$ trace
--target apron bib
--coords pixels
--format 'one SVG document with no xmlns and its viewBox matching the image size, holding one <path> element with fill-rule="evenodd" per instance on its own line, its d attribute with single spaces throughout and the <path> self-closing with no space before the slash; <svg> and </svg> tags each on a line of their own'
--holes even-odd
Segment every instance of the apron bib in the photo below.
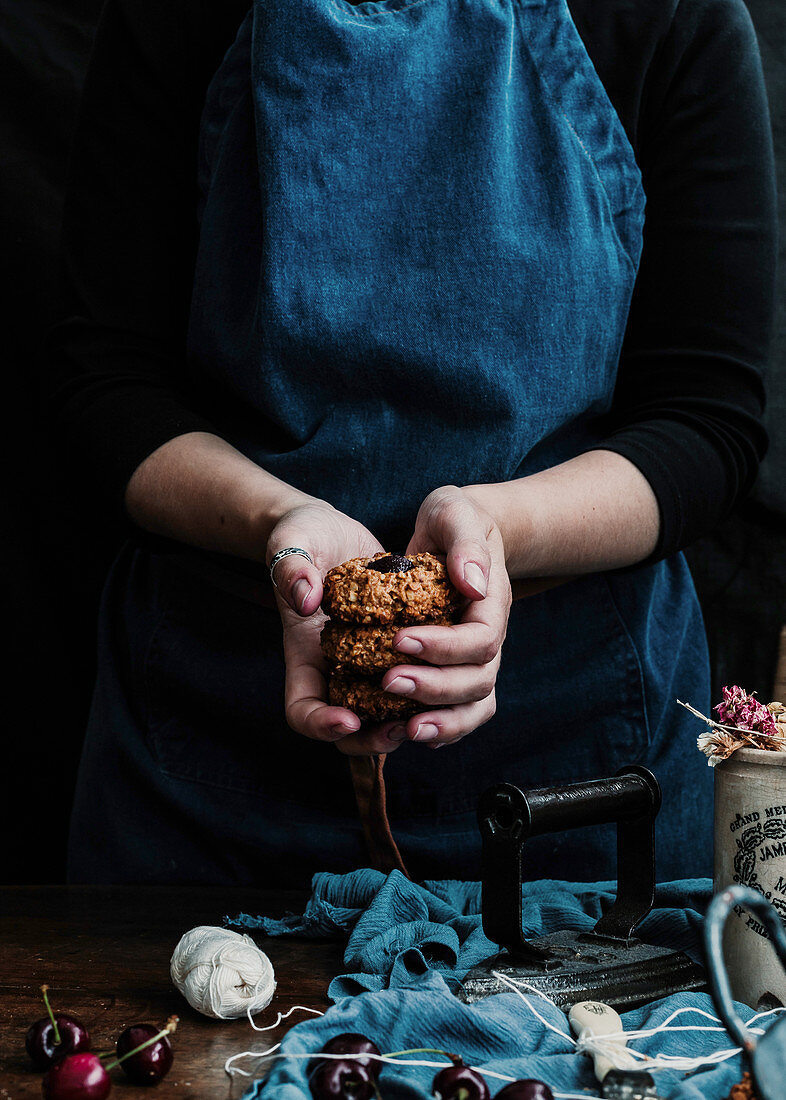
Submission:
<svg viewBox="0 0 786 1100">
<path fill-rule="evenodd" d="M 422 498 L 439 485 L 509 480 L 562 462 L 598 440 L 597 418 L 609 410 L 642 240 L 645 195 L 632 149 L 562 0 L 278 0 L 254 3 L 207 94 L 200 155 L 201 229 L 189 340 L 189 366 L 219 432 L 261 467 L 364 522 L 391 551 L 405 548 Z M 623 763 L 649 762 L 666 786 L 658 837 L 661 878 L 707 872 L 709 772 L 693 744 L 695 732 L 674 699 L 708 705 L 707 653 L 698 605 L 684 559 L 681 555 L 653 566 L 585 578 L 514 604 L 503 654 L 496 717 L 445 753 L 408 744 L 387 758 L 388 810 L 403 857 L 413 875 L 478 877 L 477 795 L 500 779 L 531 786 L 615 772 Z M 150 752 L 149 782 L 162 802 L 173 801 L 156 776 L 192 792 L 191 830 L 209 802 L 217 808 L 210 827 L 232 840 L 258 830 L 257 856 L 268 869 L 276 857 L 265 824 L 280 828 L 282 788 L 318 837 L 296 840 L 301 865 L 327 870 L 326 850 L 343 865 L 358 858 L 319 781 L 346 762 L 286 729 L 282 701 L 283 668 L 275 620 L 265 624 L 263 646 L 250 623 L 238 630 L 224 605 L 207 625 L 198 596 L 174 600 L 155 554 L 114 578 L 138 612 L 145 600 L 162 601 L 134 634 L 140 676 L 153 703 L 140 736 Z M 526 875 L 587 879 L 614 875 L 614 831 L 593 830 L 585 839 L 540 837 L 528 849 Z M 261 767 L 254 753 L 260 732 L 270 748 Z M 233 806 L 222 811 L 219 791 L 232 789 Z"/>
<path fill-rule="evenodd" d="M 420 501 L 437 485 L 509 480 L 574 455 L 595 438 L 592 421 L 609 408 L 641 243 L 644 197 L 632 150 L 562 1 L 476 0 L 383 0 L 352 5 L 342 0 L 257 1 L 210 89 L 203 121 L 201 239 L 189 342 L 192 371 L 209 393 L 230 391 L 242 407 L 218 410 L 219 427 L 237 447 L 270 472 L 350 513 L 395 549 L 406 545 Z"/>
</svg>

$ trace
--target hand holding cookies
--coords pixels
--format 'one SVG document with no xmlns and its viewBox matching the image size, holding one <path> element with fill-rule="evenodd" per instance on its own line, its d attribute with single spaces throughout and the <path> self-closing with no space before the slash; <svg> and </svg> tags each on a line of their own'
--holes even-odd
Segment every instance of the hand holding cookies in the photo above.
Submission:
<svg viewBox="0 0 786 1100">
<path fill-rule="evenodd" d="M 386 673 L 382 683 L 386 691 L 406 696 L 434 709 L 418 713 L 407 723 L 407 736 L 415 742 L 425 742 L 434 748 L 457 741 L 490 719 L 496 710 L 495 686 L 511 603 L 511 587 L 507 572 L 502 537 L 494 518 L 456 486 L 445 486 L 432 491 L 421 505 L 407 555 L 427 552 L 446 557 L 447 572 L 455 588 L 470 601 L 456 624 L 405 627 L 398 632 L 392 644 L 404 662 L 411 656 L 429 664 L 400 665 Z"/>
<path fill-rule="evenodd" d="M 455 486 L 431 492 L 421 507 L 405 559 L 386 553 L 368 529 L 320 500 L 291 509 L 279 522 L 270 537 L 267 550 L 268 564 L 285 548 L 302 548 L 313 560 L 295 552 L 278 558 L 274 571 L 278 604 L 283 623 L 286 670 L 285 707 L 289 726 L 309 737 L 333 741 L 342 752 L 353 754 L 388 753 L 408 740 L 436 747 L 457 741 L 493 716 L 495 709 L 494 688 L 511 599 L 501 535 L 492 517 Z M 332 618 L 325 628 L 319 604 Z"/>
<path fill-rule="evenodd" d="M 326 618 L 319 611 L 323 595 L 322 577 L 335 565 L 359 555 L 371 557 L 383 549 L 377 539 L 361 524 L 324 502 L 315 499 L 291 509 L 276 524 L 268 540 L 266 557 L 269 566 L 279 551 L 295 547 L 306 551 L 310 558 L 293 553 L 281 558 L 274 567 L 276 599 L 283 626 L 283 643 L 286 666 L 285 709 L 287 722 L 295 731 L 313 739 L 337 741 L 356 734 L 361 720 L 347 707 L 330 705 L 327 700 L 326 663 L 320 647 L 320 632 Z M 397 746 L 387 743 L 384 747 L 365 751 L 388 751 Z"/>
</svg>

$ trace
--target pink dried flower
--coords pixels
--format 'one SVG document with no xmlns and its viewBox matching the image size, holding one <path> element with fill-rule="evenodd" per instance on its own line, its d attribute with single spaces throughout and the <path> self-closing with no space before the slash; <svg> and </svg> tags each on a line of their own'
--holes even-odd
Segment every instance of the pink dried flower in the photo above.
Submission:
<svg viewBox="0 0 786 1100">
<path fill-rule="evenodd" d="M 740 686 L 723 687 L 723 701 L 713 708 L 718 715 L 721 724 L 751 731 L 766 735 L 776 735 L 778 731 L 775 720 L 770 711 L 751 694 L 746 693 Z"/>
</svg>

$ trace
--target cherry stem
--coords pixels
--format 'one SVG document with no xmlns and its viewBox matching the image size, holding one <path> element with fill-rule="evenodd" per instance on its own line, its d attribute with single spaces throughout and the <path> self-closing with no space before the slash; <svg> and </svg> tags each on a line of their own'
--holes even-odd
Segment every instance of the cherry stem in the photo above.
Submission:
<svg viewBox="0 0 786 1100">
<path fill-rule="evenodd" d="M 438 1048 L 414 1048 L 393 1052 L 386 1054 L 385 1057 L 390 1058 L 420 1053 L 426 1053 L 441 1054 L 450 1059 L 454 1065 L 463 1062 L 459 1056 Z"/>
<path fill-rule="evenodd" d="M 49 988 L 47 984 L 42 984 L 41 990 L 46 1009 L 50 1018 L 54 1031 L 55 1044 L 58 1045 L 61 1043 L 61 1039 L 57 1023 L 55 1017 L 51 1008 L 47 993 Z"/>
<path fill-rule="evenodd" d="M 166 1025 L 160 1032 L 113 1062 L 109 1063 L 105 1068 L 108 1070 L 116 1067 L 133 1055 L 152 1045 L 162 1038 L 175 1031 L 180 1018 L 176 1016 L 169 1017 Z"/>
</svg>

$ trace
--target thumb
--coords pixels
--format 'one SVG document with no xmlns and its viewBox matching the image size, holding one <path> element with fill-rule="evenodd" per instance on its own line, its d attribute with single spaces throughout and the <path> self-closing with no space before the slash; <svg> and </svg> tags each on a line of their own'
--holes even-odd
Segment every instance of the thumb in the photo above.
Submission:
<svg viewBox="0 0 786 1100">
<path fill-rule="evenodd" d="M 322 583 L 320 571 L 301 553 L 289 553 L 274 563 L 271 578 L 278 597 L 300 615 L 306 617 L 314 613 L 320 605 L 322 597 Z M 294 545 L 290 540 L 284 545 L 277 545 L 272 539 L 267 549 L 268 566 L 273 563 L 277 553 Z M 298 543 L 297 548 L 309 552 L 307 547 Z"/>
<path fill-rule="evenodd" d="M 485 598 L 488 588 L 491 560 L 488 542 L 488 524 L 471 501 L 459 489 L 445 488 L 432 496 L 427 505 L 426 514 L 422 517 L 428 541 L 440 552 L 446 554 L 446 564 L 451 580 L 463 595 L 473 600 Z"/>
<path fill-rule="evenodd" d="M 460 591 L 471 599 L 483 599 L 487 595 L 491 560 L 487 543 L 481 531 L 482 525 L 478 524 L 474 530 L 468 527 L 457 533 L 455 539 L 447 544 L 447 570 L 453 582 Z"/>
</svg>

